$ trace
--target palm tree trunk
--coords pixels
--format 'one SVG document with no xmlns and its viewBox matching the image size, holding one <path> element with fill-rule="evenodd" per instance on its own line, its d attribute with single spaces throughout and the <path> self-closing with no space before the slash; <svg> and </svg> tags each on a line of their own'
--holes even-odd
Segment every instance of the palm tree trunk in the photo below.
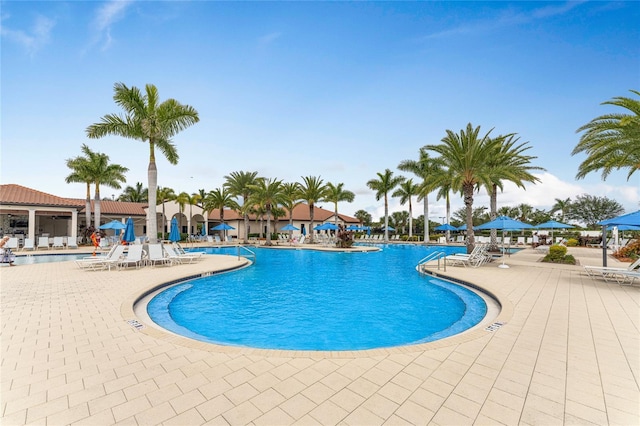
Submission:
<svg viewBox="0 0 640 426">
<path fill-rule="evenodd" d="M 266 211 L 267 219 L 267 230 L 266 241 L 265 245 L 267 246 L 271 246 L 272 245 L 271 240 L 271 226 L 270 228 L 271 223 L 270 218 L 271 220 L 271 209 L 270 205 L 267 205 Z"/>
<path fill-rule="evenodd" d="M 247 244 L 248 244 L 248 238 L 249 222 L 249 218 L 247 213 L 245 211 L 244 216 L 244 243 Z"/>
<path fill-rule="evenodd" d="M 310 239 L 310 243 L 314 243 L 313 227 L 314 229 L 314 203 L 310 203 L 309 205 L 310 215 L 310 226 L 308 231 L 309 233 Z"/>
<path fill-rule="evenodd" d="M 472 252 L 475 245 L 475 239 L 473 227 L 473 189 L 474 189 L 472 184 L 464 184 L 463 186 L 464 200 L 466 211 L 467 240 L 467 253 L 469 254 Z"/>
<path fill-rule="evenodd" d="M 412 218 L 412 207 L 411 198 L 409 198 L 409 240 L 411 240 L 412 236 L 413 223 Z"/>
<path fill-rule="evenodd" d="M 94 201 L 95 210 L 94 223 L 95 230 L 98 230 L 100 225 L 100 215 L 101 211 L 100 206 L 100 195 L 99 184 L 97 183 L 96 182 Z"/>
<path fill-rule="evenodd" d="M 449 224 L 450 222 L 450 200 L 449 193 L 447 190 L 446 197 L 446 223 Z M 450 239 L 450 231 L 448 230 L 446 232 L 446 236 L 448 242 Z"/>
<path fill-rule="evenodd" d="M 86 199 L 85 214 L 86 226 L 88 229 L 91 225 L 91 206 L 90 187 L 90 183 L 87 183 L 86 192 Z M 85 237 L 87 233 L 85 231 Z"/>
<path fill-rule="evenodd" d="M 492 188 L 490 195 L 490 220 L 496 219 L 497 215 L 497 185 L 493 183 Z M 490 229 L 490 251 L 498 251 L 497 236 L 497 229 Z"/>
<path fill-rule="evenodd" d="M 166 239 L 165 238 L 165 226 L 167 222 L 166 218 L 165 207 L 165 200 L 163 200 L 162 205 L 162 219 L 163 221 L 161 230 L 162 234 L 162 240 Z"/>
<path fill-rule="evenodd" d="M 429 209 L 428 194 L 424 194 L 426 195 L 423 197 L 424 209 L 424 245 L 428 244 L 430 240 L 429 235 Z"/>
<path fill-rule="evenodd" d="M 147 236 L 151 244 L 157 243 L 157 211 L 156 207 L 157 195 L 157 170 L 153 153 L 153 144 L 150 142 L 151 150 L 151 156 L 148 171 L 148 184 L 149 182 L 148 195 L 149 203 L 147 215 Z"/>
<path fill-rule="evenodd" d="M 387 243 L 389 242 L 388 233 L 388 199 L 386 191 L 384 196 L 385 200 L 385 219 L 384 238 L 384 242 Z"/>
</svg>

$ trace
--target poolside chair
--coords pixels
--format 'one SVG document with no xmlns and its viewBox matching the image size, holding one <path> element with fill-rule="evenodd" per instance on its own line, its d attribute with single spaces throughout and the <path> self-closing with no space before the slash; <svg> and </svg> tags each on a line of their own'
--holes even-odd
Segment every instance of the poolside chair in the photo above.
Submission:
<svg viewBox="0 0 640 426">
<path fill-rule="evenodd" d="M 12 237 L 6 242 L 5 247 L 9 249 L 15 250 L 17 251 L 19 247 L 19 239 L 16 237 Z"/>
<path fill-rule="evenodd" d="M 209 235 L 206 236 L 206 241 L 209 243 L 213 243 L 214 241 L 213 236 Z"/>
<path fill-rule="evenodd" d="M 38 237 L 37 249 L 44 248 L 48 249 L 50 248 L 49 243 L 49 238 L 47 237 Z"/>
<path fill-rule="evenodd" d="M 175 252 L 180 256 L 187 257 L 191 257 L 195 260 L 199 260 L 203 258 L 204 254 L 203 252 L 186 252 L 183 248 L 179 243 L 176 242 L 171 244 Z"/>
<path fill-rule="evenodd" d="M 116 266 L 123 254 L 125 249 L 125 245 L 116 245 L 106 255 L 100 256 L 91 256 L 75 260 L 76 265 L 81 269 L 90 270 L 96 270 L 111 269 L 111 266 Z"/>
<path fill-rule="evenodd" d="M 638 276 L 638 268 L 640 268 L 640 257 L 637 260 L 630 264 L 627 268 L 594 266 L 584 265 L 583 267 L 585 271 L 592 279 L 597 277 L 603 279 L 608 282 L 610 279 L 616 281 L 620 284 L 625 283 L 627 279 L 631 279 L 631 284 Z"/>
<path fill-rule="evenodd" d="M 478 267 L 490 261 L 491 257 L 488 252 L 489 245 L 485 244 L 476 244 L 474 248 L 470 254 L 456 254 L 445 257 L 447 264 L 453 266 L 457 266 L 461 265 L 465 267 L 469 266 L 474 267 Z"/>
<path fill-rule="evenodd" d="M 148 244 L 148 257 L 147 262 L 153 266 L 159 264 L 163 264 L 168 266 L 172 266 L 173 262 L 171 258 L 165 255 L 163 246 L 160 242 L 155 244 Z"/>
<path fill-rule="evenodd" d="M 52 249 L 59 248 L 64 248 L 64 241 L 63 237 L 55 237 L 54 236 L 52 245 L 51 247 Z"/>
<path fill-rule="evenodd" d="M 125 257 L 117 262 L 118 268 L 123 268 L 134 265 L 136 269 L 140 268 L 143 262 L 143 246 L 139 244 L 128 245 L 128 250 Z"/>
<path fill-rule="evenodd" d="M 525 245 L 525 237 L 517 237 L 517 239 L 516 244 L 519 245 Z"/>
<path fill-rule="evenodd" d="M 202 258 L 203 253 L 199 252 L 190 253 L 180 253 L 175 247 L 168 245 L 163 245 L 164 248 L 167 254 L 169 260 L 173 263 L 181 264 L 186 263 L 191 263 Z"/>
<path fill-rule="evenodd" d="M 24 243 L 24 244 L 21 250 L 35 250 L 35 244 L 34 239 L 30 238 L 25 238 Z"/>
<path fill-rule="evenodd" d="M 213 237 L 216 244 L 221 244 L 221 240 L 219 235 L 216 235 Z"/>
<path fill-rule="evenodd" d="M 66 248 L 78 248 L 77 239 L 77 237 L 67 237 L 67 243 Z"/>
</svg>

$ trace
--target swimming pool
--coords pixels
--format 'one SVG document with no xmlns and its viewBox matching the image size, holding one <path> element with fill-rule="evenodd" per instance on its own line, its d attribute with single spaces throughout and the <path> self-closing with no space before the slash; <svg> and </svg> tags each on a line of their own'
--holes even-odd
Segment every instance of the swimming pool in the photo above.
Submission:
<svg viewBox="0 0 640 426">
<path fill-rule="evenodd" d="M 172 286 L 154 296 L 147 305 L 147 313 L 154 322 L 167 330 L 194 339 L 212 343 L 268 349 L 309 350 L 356 350 L 389 347 L 427 342 L 457 334 L 472 327 L 483 319 L 488 309 L 484 299 L 469 289 L 449 282 L 424 276 L 415 271 L 416 264 L 429 252 L 430 248 L 414 245 L 385 245 L 380 252 L 328 252 L 309 250 L 282 250 L 263 248 L 256 249 L 256 263 L 251 267 L 229 273 L 200 278 Z M 451 254 L 465 249 L 448 247 Z M 208 253 L 225 253 L 224 249 L 214 249 Z"/>
<path fill-rule="evenodd" d="M 49 263 L 75 260 L 91 256 L 91 253 L 76 253 L 74 254 L 43 254 L 20 256 L 16 256 L 15 265 L 24 265 L 45 263 Z"/>
</svg>

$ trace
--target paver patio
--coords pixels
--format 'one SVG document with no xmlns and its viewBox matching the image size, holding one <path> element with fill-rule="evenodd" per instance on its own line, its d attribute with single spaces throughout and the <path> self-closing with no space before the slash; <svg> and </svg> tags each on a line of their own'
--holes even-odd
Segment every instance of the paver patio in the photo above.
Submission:
<svg viewBox="0 0 640 426">
<path fill-rule="evenodd" d="M 498 269 L 495 263 L 476 268 L 448 267 L 446 274 L 487 288 L 503 301 L 502 325 L 490 331 L 480 328 L 470 333 L 434 343 L 383 350 L 340 353 L 269 351 L 224 347 L 189 341 L 149 327 L 136 328 L 130 302 L 146 289 L 175 279 L 235 265 L 238 258 L 211 257 L 194 265 L 91 272 L 79 270 L 72 261 L 0 268 L 1 323 L 1 421 L 3 425 L 34 424 L 59 425 L 152 424 L 183 425 L 199 424 L 262 425 L 301 424 L 389 425 L 418 424 L 450 425 L 473 424 L 598 424 L 634 425 L 640 423 L 640 286 L 622 286 L 588 278 L 580 266 L 560 266 L 539 263 L 540 254 L 528 248 L 506 259 L 510 269 Z M 601 265 L 601 253 L 595 249 L 569 248 L 582 264 Z"/>
</svg>

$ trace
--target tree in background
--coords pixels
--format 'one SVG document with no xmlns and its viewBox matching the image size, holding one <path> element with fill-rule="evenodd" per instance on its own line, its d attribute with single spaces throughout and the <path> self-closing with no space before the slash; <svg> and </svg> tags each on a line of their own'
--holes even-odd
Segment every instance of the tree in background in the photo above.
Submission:
<svg viewBox="0 0 640 426">
<path fill-rule="evenodd" d="M 207 192 L 202 200 L 202 204 L 203 210 L 210 214 L 214 209 L 219 209 L 219 219 L 221 223 L 224 223 L 224 208 L 228 207 L 234 210 L 238 209 L 238 205 L 231 194 L 226 188 L 223 187 Z M 224 231 L 221 231 L 221 235 L 224 236 Z"/>
<path fill-rule="evenodd" d="M 148 189 L 143 187 L 143 183 L 137 182 L 134 187 L 130 186 L 125 187 L 122 194 L 118 197 L 117 201 L 128 202 L 148 202 Z"/>
<path fill-rule="evenodd" d="M 66 166 L 72 170 L 72 173 L 65 178 L 65 183 L 84 183 L 86 187 L 85 214 L 85 218 L 87 229 L 91 223 L 91 191 L 92 177 L 89 172 L 88 165 L 90 155 L 87 153 L 91 151 L 86 145 L 82 145 L 82 151 L 85 152 L 85 156 L 80 156 L 66 160 Z"/>
<path fill-rule="evenodd" d="M 179 222 L 180 231 L 182 234 L 183 227 L 182 222 L 183 212 L 186 205 L 187 204 L 188 204 L 190 199 L 190 195 L 186 192 L 180 192 L 182 193 L 177 194 L 174 200 L 178 205 L 179 207 L 179 211 L 180 215 Z"/>
<path fill-rule="evenodd" d="M 564 222 L 566 216 L 571 207 L 571 199 L 567 198 L 563 200 L 561 199 L 555 198 L 555 202 L 550 211 L 551 215 L 557 212 L 560 212 L 560 222 Z"/>
<path fill-rule="evenodd" d="M 378 179 L 372 179 L 367 182 L 368 187 L 376 192 L 376 200 L 384 199 L 384 207 L 385 211 L 384 220 L 384 242 L 389 243 L 388 232 L 389 219 L 388 204 L 388 193 L 406 179 L 402 176 L 393 176 L 393 172 L 389 169 L 386 169 L 384 173 L 377 172 Z"/>
<path fill-rule="evenodd" d="M 408 213 L 408 219 L 409 237 L 411 240 L 413 228 L 413 216 L 412 203 L 411 198 L 419 193 L 419 186 L 414 183 L 412 179 L 408 179 L 399 184 L 399 187 L 392 193 L 392 197 L 399 197 L 401 206 L 408 203 L 409 210 Z"/>
<path fill-rule="evenodd" d="M 258 172 L 247 172 L 242 171 L 238 172 L 233 172 L 226 176 L 225 176 L 224 188 L 228 189 L 232 196 L 243 200 L 241 205 L 237 199 L 237 211 L 243 216 L 245 229 L 244 236 L 244 243 L 248 244 L 249 224 L 249 214 L 251 209 L 251 205 L 248 201 L 251 194 L 250 186 L 256 183 Z"/>
<path fill-rule="evenodd" d="M 148 183 L 149 205 L 147 213 L 147 234 L 151 243 L 157 243 L 157 215 L 156 211 L 157 179 L 157 170 L 155 158 L 155 152 L 156 146 L 171 164 L 177 164 L 179 157 L 176 148 L 171 139 L 175 135 L 199 121 L 198 112 L 192 107 L 188 105 L 183 105 L 174 99 L 169 99 L 160 103 L 157 88 L 151 84 L 146 84 L 144 96 L 137 87 L 128 87 L 122 83 L 115 83 L 114 88 L 114 94 L 113 98 L 116 104 L 124 110 L 125 115 L 109 114 L 103 116 L 101 122 L 90 125 L 86 130 L 87 136 L 94 139 L 110 135 L 114 135 L 147 142 L 150 150 L 148 172 Z"/>
<path fill-rule="evenodd" d="M 327 194 L 327 186 L 320 177 L 311 176 L 302 177 L 303 181 L 300 185 L 300 198 L 306 202 L 309 206 L 310 218 L 309 232 L 310 238 L 310 242 L 313 243 L 314 213 L 315 203 L 325 201 Z"/>
<path fill-rule="evenodd" d="M 67 182 L 81 182 L 86 183 L 88 179 L 89 182 L 95 185 L 94 198 L 94 226 L 97 231 L 100 225 L 100 189 L 101 185 L 116 189 L 121 189 L 120 183 L 126 182 L 125 173 L 130 169 L 116 164 L 109 164 L 109 155 L 95 152 L 89 149 L 88 146 L 83 144 L 81 149 L 84 155 L 67 161 L 67 166 L 71 168 L 74 172 L 66 178 Z M 88 221 L 87 226 L 91 225 Z"/>
<path fill-rule="evenodd" d="M 354 217 L 356 217 L 360 222 L 364 226 L 368 226 L 372 223 L 372 218 L 371 214 L 366 211 L 361 209 L 355 212 Z"/>
<path fill-rule="evenodd" d="M 271 222 L 272 210 L 277 207 L 282 200 L 282 194 L 281 189 L 282 181 L 276 179 L 258 178 L 255 184 L 250 185 L 251 194 L 250 201 L 252 205 L 257 205 L 263 207 L 267 220 L 267 232 L 265 245 L 270 246 L 272 245 L 271 238 Z"/>
<path fill-rule="evenodd" d="M 632 114 L 614 113 L 599 116 L 577 130 L 578 133 L 585 132 L 581 137 L 579 142 L 572 152 L 573 155 L 585 152 L 588 157 L 580 164 L 576 178 L 581 179 L 591 172 L 601 170 L 603 181 L 613 170 L 628 169 L 627 181 L 640 167 L 640 100 L 626 97 L 616 97 L 611 100 L 603 102 L 602 105 L 613 105 L 627 109 Z M 634 95 L 640 95 L 640 91 L 630 90 Z"/>
<path fill-rule="evenodd" d="M 571 204 L 571 208 L 567 214 L 568 219 L 584 223 L 591 228 L 595 227 L 597 223 L 603 220 L 615 217 L 624 213 L 624 208 L 616 201 L 605 197 L 601 197 L 584 194 L 576 197 L 576 200 Z"/>
<path fill-rule="evenodd" d="M 295 182 L 286 182 L 281 185 L 282 199 L 281 204 L 283 208 L 287 210 L 288 216 L 288 224 L 293 227 L 293 211 L 296 206 L 300 204 L 300 187 L 299 183 Z M 288 237 L 291 241 L 293 231 L 289 229 Z"/>
<path fill-rule="evenodd" d="M 344 184 L 342 183 L 335 185 L 329 182 L 327 185 L 327 194 L 324 201 L 330 202 L 334 204 L 334 222 L 337 227 L 338 223 L 338 204 L 340 201 L 353 202 L 355 198 L 355 194 L 353 192 L 343 189 Z"/>
<path fill-rule="evenodd" d="M 401 211 L 397 212 L 393 212 L 391 215 L 392 223 L 392 227 L 396 228 L 396 232 L 404 234 L 408 225 L 409 220 L 410 216 L 407 211 Z"/>
</svg>

